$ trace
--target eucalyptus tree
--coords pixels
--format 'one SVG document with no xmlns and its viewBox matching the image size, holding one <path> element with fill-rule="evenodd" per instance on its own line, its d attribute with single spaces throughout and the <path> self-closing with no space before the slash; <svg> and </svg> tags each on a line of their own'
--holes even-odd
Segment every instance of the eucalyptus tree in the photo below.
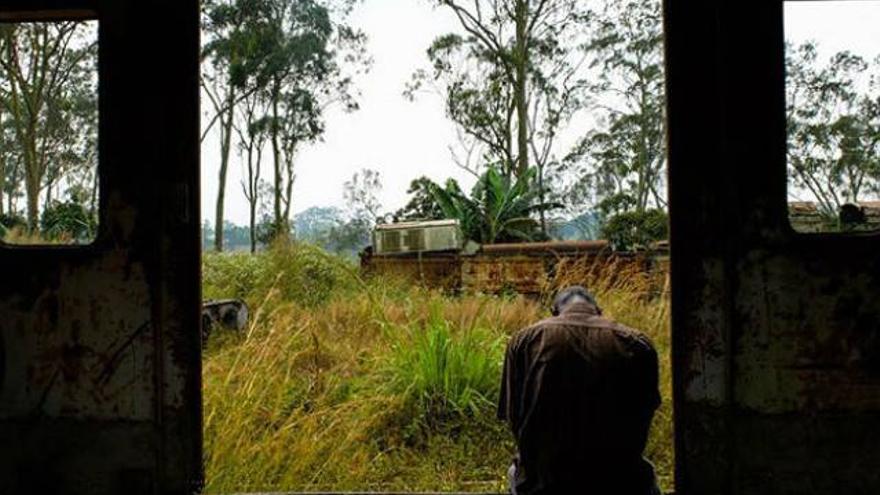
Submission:
<svg viewBox="0 0 880 495">
<path fill-rule="evenodd" d="M 14 154 L 13 184 L 6 184 L 5 193 L 14 195 L 19 177 L 23 177 L 28 227 L 35 231 L 39 228 L 40 194 L 45 190 L 47 202 L 51 202 L 53 189 L 59 179 L 76 174 L 94 174 L 97 152 L 97 103 L 96 80 L 97 44 L 94 34 L 94 27 L 86 23 L 70 21 L 49 23 L 10 23 L 0 25 L 0 38 L 3 52 L 0 56 L 0 125 L 4 139 L 11 139 L 13 146 L 2 155 L 3 169 L 10 163 L 9 155 Z M 7 171 L 3 170 L 4 181 Z"/>
<path fill-rule="evenodd" d="M 437 37 L 427 52 L 432 69 L 416 71 L 405 93 L 412 98 L 419 90 L 433 88 L 446 98 L 446 115 L 457 125 L 468 158 L 458 158 L 458 164 L 479 177 L 486 164 L 500 164 L 500 172 L 509 177 L 525 177 L 533 166 L 537 172 L 535 178 L 542 198 L 547 190 L 547 178 L 557 162 L 560 135 L 587 101 L 587 73 L 583 48 L 589 17 L 582 0 L 433 0 L 434 5 L 454 12 L 462 31 Z"/>
<path fill-rule="evenodd" d="M 295 174 L 295 162 L 301 147 L 319 140 L 326 130 L 324 116 L 329 107 L 338 106 L 349 112 L 358 109 L 353 81 L 356 75 L 368 69 L 371 62 L 365 51 L 366 36 L 345 22 L 357 0 L 266 0 L 270 6 L 266 20 L 269 24 L 267 46 L 265 94 L 269 103 L 269 133 L 273 162 L 273 229 L 276 235 L 288 236 Z"/>
<path fill-rule="evenodd" d="M 825 216 L 836 219 L 844 204 L 860 202 L 870 196 L 880 195 L 880 69 L 880 57 L 870 60 L 850 52 L 837 52 L 826 61 L 820 59 L 819 50 L 815 43 L 808 42 L 797 46 L 787 45 L 788 168 L 791 184 L 790 193 L 794 198 L 804 194 L 817 202 L 819 210 Z"/>
<path fill-rule="evenodd" d="M 666 205 L 665 192 L 666 157 L 665 140 L 665 104 L 661 7 L 659 0 L 628 0 L 617 2 L 608 0 L 593 11 L 590 42 L 586 47 L 594 77 L 590 90 L 593 95 L 591 107 L 595 125 L 581 140 L 572 153 L 565 158 L 562 170 L 571 178 L 567 190 L 568 203 L 575 208 L 597 209 L 605 217 L 632 212 L 643 215 L 655 208 L 663 209 Z"/>
<path fill-rule="evenodd" d="M 239 153 L 242 159 L 244 171 L 241 183 L 243 193 L 248 203 L 249 211 L 249 226 L 250 248 L 252 253 L 256 252 L 258 240 L 257 229 L 257 212 L 260 200 L 261 189 L 260 187 L 265 146 L 268 139 L 269 118 L 266 100 L 260 92 L 254 92 L 244 99 L 242 103 L 238 108 L 234 126 L 238 139 Z"/>
<path fill-rule="evenodd" d="M 226 188 L 226 182 L 233 142 L 236 108 L 260 89 L 265 83 L 266 60 L 270 49 L 268 45 L 269 29 L 265 19 L 270 7 L 269 0 L 206 0 L 203 4 L 202 28 L 205 41 L 202 51 L 202 70 L 201 85 L 204 93 L 211 105 L 211 116 L 202 137 L 203 141 L 216 124 L 219 131 L 220 160 L 218 174 L 218 192 L 216 202 L 214 225 L 224 225 Z M 223 229 L 218 227 L 214 240 L 214 246 L 217 251 L 223 250 Z"/>
</svg>

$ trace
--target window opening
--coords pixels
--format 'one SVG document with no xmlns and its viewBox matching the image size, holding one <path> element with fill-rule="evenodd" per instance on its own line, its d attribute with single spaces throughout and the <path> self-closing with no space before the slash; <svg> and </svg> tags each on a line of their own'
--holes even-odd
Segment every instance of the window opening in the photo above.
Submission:
<svg viewBox="0 0 880 495">
<path fill-rule="evenodd" d="M 873 231 L 880 229 L 880 39 L 876 27 L 880 19 L 880 1 L 854 2 L 841 1 L 809 2 L 790 1 L 785 3 L 787 128 L 788 140 L 788 187 L 790 222 L 795 231 L 804 233 Z"/>
<path fill-rule="evenodd" d="M 98 164 L 98 48 L 96 20 L 49 22 L 0 23 L 0 243 L 10 245 L 82 245 L 92 243 L 97 233 L 99 195 Z"/>
</svg>

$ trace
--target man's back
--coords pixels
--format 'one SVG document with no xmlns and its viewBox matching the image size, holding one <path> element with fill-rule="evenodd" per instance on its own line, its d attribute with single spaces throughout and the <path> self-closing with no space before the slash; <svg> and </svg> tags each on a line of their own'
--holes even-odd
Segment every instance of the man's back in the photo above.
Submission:
<svg viewBox="0 0 880 495">
<path fill-rule="evenodd" d="M 568 306 L 560 316 L 545 320 L 518 333 L 508 345 L 498 418 L 510 422 L 519 449 L 514 486 L 519 495 L 585 493 L 593 494 L 644 495 L 656 493 L 653 468 L 642 456 L 653 414 L 659 404 L 656 352 L 648 339 L 640 333 L 600 317 L 596 305 L 586 302 L 577 302 Z"/>
</svg>

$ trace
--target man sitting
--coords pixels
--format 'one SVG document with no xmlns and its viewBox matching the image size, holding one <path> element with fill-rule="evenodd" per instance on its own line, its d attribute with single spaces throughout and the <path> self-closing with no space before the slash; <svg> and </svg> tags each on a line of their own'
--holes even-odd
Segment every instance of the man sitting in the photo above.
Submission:
<svg viewBox="0 0 880 495">
<path fill-rule="evenodd" d="M 574 286 L 561 291 L 555 299 L 552 309 L 553 316 L 519 332 L 510 341 L 506 353 L 498 414 L 500 420 L 509 422 L 519 451 L 510 470 L 511 489 L 515 495 L 574 494 L 605 495 L 659 495 L 652 465 L 642 457 L 654 412 L 660 404 L 657 354 L 650 340 L 641 333 L 602 317 L 602 313 L 592 295 L 582 287 Z"/>
</svg>

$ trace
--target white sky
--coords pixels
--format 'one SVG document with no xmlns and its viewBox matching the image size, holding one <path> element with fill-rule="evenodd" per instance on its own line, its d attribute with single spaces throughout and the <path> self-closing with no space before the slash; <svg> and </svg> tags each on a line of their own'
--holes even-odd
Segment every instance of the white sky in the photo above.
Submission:
<svg viewBox="0 0 880 495">
<path fill-rule="evenodd" d="M 293 211 L 299 212 L 312 206 L 342 206 L 342 184 L 361 168 L 373 168 L 381 172 L 384 184 L 382 200 L 385 210 L 395 210 L 406 202 L 406 190 L 411 180 L 423 174 L 441 182 L 452 175 L 467 184 L 471 182 L 470 176 L 454 165 L 448 147 L 456 142 L 454 127 L 445 117 L 443 103 L 439 96 L 422 93 L 414 103 L 404 99 L 402 93 L 413 72 L 427 63 L 425 51 L 436 36 L 459 29 L 455 18 L 445 10 L 433 9 L 427 0 L 365 0 L 354 13 L 351 24 L 364 30 L 369 38 L 368 49 L 374 60 L 372 71 L 358 80 L 361 109 L 355 113 L 331 112 L 327 117 L 327 130 L 324 141 L 304 150 L 298 159 Z M 880 52 L 880 1 L 847 0 L 843 1 L 802 1 L 786 3 L 786 34 L 791 41 L 802 42 L 811 39 L 817 41 L 825 56 L 845 48 L 871 58 Z M 202 185 L 202 217 L 212 221 L 216 197 L 219 156 L 216 134 L 203 144 Z M 247 222 L 247 204 L 240 189 L 241 165 L 235 156 L 230 166 L 227 186 L 226 219 L 242 225 Z"/>
</svg>

